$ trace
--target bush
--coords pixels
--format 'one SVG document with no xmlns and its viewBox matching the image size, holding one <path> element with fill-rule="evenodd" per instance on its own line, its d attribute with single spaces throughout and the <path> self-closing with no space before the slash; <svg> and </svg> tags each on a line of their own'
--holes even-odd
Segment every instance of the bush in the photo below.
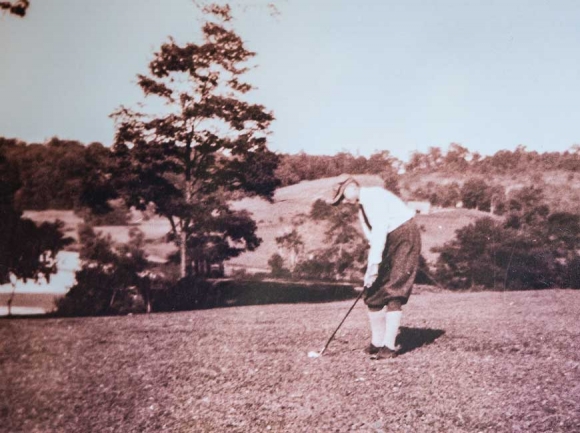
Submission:
<svg viewBox="0 0 580 433">
<path fill-rule="evenodd" d="M 330 260 L 327 256 L 319 255 L 315 257 L 302 262 L 298 265 L 294 271 L 293 276 L 298 279 L 315 280 L 335 280 L 337 275 L 336 270 L 336 264 Z"/>
<path fill-rule="evenodd" d="M 183 278 L 165 290 L 155 291 L 153 302 L 153 307 L 155 311 L 184 311 L 197 309 L 210 308 L 216 306 L 219 301 L 219 293 L 217 293 L 213 284 L 202 278 L 193 276 Z"/>
<path fill-rule="evenodd" d="M 566 271 L 567 278 L 567 282 L 566 287 L 574 289 L 580 289 L 580 257 L 576 256 L 570 261 L 567 267 L 567 273 Z"/>
<path fill-rule="evenodd" d="M 477 209 L 483 211 L 490 211 L 491 205 L 491 189 L 483 179 L 475 178 L 467 180 L 461 189 L 461 199 L 465 208 L 470 209 Z"/>
<path fill-rule="evenodd" d="M 572 231 L 578 221 L 568 215 L 556 214 L 546 218 L 543 211 L 538 213 L 524 213 L 524 217 L 513 213 L 503 224 L 490 218 L 484 218 L 457 231 L 456 239 L 437 249 L 440 255 L 436 265 L 437 278 L 453 289 L 463 289 L 481 286 L 489 288 L 514 289 L 538 289 L 562 286 L 574 286 L 578 280 L 578 260 L 575 250 L 578 240 L 578 233 Z M 563 224 L 569 230 L 560 230 Z M 535 209 L 543 207 L 538 205 Z"/>
<path fill-rule="evenodd" d="M 76 283 L 65 296 L 56 300 L 57 314 L 63 316 L 93 316 L 145 312 L 145 307 L 136 287 L 125 288 L 120 286 L 115 275 L 97 267 L 83 267 L 76 275 Z"/>
<path fill-rule="evenodd" d="M 75 210 L 75 214 L 82 218 L 86 224 L 93 226 L 124 226 L 130 224 L 130 211 L 124 203 L 123 201 L 115 200 L 110 203 L 111 210 L 104 213 L 98 213 L 86 207 L 77 209 Z"/>
<path fill-rule="evenodd" d="M 275 278 L 289 278 L 291 274 L 289 269 L 284 266 L 284 260 L 282 256 L 278 253 L 274 253 L 269 260 L 268 264 L 271 270 L 271 276 Z"/>
<path fill-rule="evenodd" d="M 143 234 L 136 230 L 130 230 L 131 241 L 127 244 L 115 245 L 112 241 L 110 236 L 103 236 L 94 232 L 93 228 L 84 224 L 79 231 L 81 246 L 80 257 L 83 262 L 82 268 L 76 273 L 76 283 L 63 298 L 57 301 L 57 314 L 67 316 L 85 316 L 111 314 L 125 314 L 131 312 L 144 312 L 144 304 L 140 295 L 144 290 L 148 290 L 149 279 L 142 276 L 148 265 L 143 248 Z"/>
</svg>

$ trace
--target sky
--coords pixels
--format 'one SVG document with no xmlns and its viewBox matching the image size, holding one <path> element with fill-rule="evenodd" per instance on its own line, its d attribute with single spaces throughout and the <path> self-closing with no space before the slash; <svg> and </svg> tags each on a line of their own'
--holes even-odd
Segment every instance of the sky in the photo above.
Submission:
<svg viewBox="0 0 580 433">
<path fill-rule="evenodd" d="M 272 16 L 265 0 L 237 1 L 234 27 L 256 54 L 256 67 L 246 78 L 258 88 L 251 97 L 275 113 L 270 145 L 273 150 L 288 153 L 334 154 L 343 151 L 367 155 L 385 149 L 404 160 L 414 151 L 425 151 L 432 146 L 445 147 L 454 142 L 485 155 L 522 145 L 540 152 L 565 150 L 580 142 L 580 1 L 492 0 L 481 1 L 457 0 L 404 1 L 378 0 L 272 0 L 281 14 Z M 89 143 L 97 141 L 110 146 L 114 135 L 114 123 L 108 116 L 121 105 L 132 105 L 142 98 L 135 81 L 136 74 L 145 72 L 155 50 L 172 35 L 179 42 L 199 42 L 200 14 L 191 0 L 34 0 L 25 19 L 7 15 L 0 16 L 0 136 L 18 138 L 30 142 L 43 142 L 53 136 Z"/>
</svg>

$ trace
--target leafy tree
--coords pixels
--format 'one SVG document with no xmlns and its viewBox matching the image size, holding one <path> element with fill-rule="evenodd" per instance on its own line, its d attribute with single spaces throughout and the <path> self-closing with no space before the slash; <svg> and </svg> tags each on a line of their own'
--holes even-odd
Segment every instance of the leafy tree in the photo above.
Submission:
<svg viewBox="0 0 580 433">
<path fill-rule="evenodd" d="M 321 199 L 317 199 L 312 205 L 310 212 L 310 216 L 313 220 L 317 221 L 321 221 L 330 218 L 333 213 L 333 207 L 331 206 L 325 201 Z"/>
<path fill-rule="evenodd" d="M 114 163 L 110 149 L 105 147 L 100 143 L 92 143 L 85 147 L 83 154 L 83 160 L 85 168 L 85 172 L 81 178 L 79 195 L 76 201 L 75 207 L 89 214 L 89 218 L 97 218 L 115 210 L 121 209 L 121 212 L 128 213 L 128 208 L 121 206 L 118 202 L 117 206 L 112 205 L 112 201 L 120 197 L 110 176 L 114 167 Z M 127 214 L 124 219 L 127 220 Z"/>
<path fill-rule="evenodd" d="M 402 166 L 402 162 L 391 155 L 388 150 L 374 152 L 368 159 L 362 156 L 356 157 L 350 153 L 342 152 L 332 156 L 309 155 L 303 152 L 295 155 L 282 155 L 280 163 L 276 172 L 283 186 L 291 185 L 304 180 L 311 180 L 337 176 L 345 173 L 354 174 L 371 174 L 380 176 L 383 180 L 386 188 L 397 191 L 399 178 L 398 171 Z"/>
<path fill-rule="evenodd" d="M 574 289 L 580 289 L 580 256 L 575 256 L 568 264 L 566 272 L 566 287 Z"/>
<path fill-rule="evenodd" d="M 15 280 L 39 279 L 43 277 L 49 280 L 51 275 L 57 272 L 56 257 L 59 251 L 71 243 L 72 239 L 63 236 L 63 223 L 59 221 L 52 223 L 45 222 L 37 226 L 32 220 L 22 217 L 22 213 L 14 208 L 14 195 L 21 185 L 18 170 L 9 163 L 0 150 L 0 285 L 11 281 L 15 289 Z M 14 294 L 14 289 L 8 302 L 9 315 L 11 313 L 11 305 Z"/>
<path fill-rule="evenodd" d="M 405 170 L 408 172 L 417 172 L 422 171 L 428 169 L 430 165 L 428 156 L 420 152 L 416 151 L 411 154 L 409 161 L 405 166 Z"/>
<path fill-rule="evenodd" d="M 430 147 L 428 150 L 428 159 L 429 165 L 431 169 L 436 169 L 443 165 L 444 159 L 444 158 L 442 150 L 438 147 Z"/>
<path fill-rule="evenodd" d="M 427 184 L 416 189 L 411 194 L 413 199 L 420 200 L 428 200 L 433 206 L 448 207 L 455 207 L 460 200 L 461 195 L 460 186 L 456 181 L 449 184 L 440 184 L 430 181 Z"/>
<path fill-rule="evenodd" d="M 440 253 L 436 266 L 436 274 L 438 279 L 446 284 L 451 288 L 469 288 L 475 286 L 493 287 L 501 278 L 502 274 L 501 269 L 497 264 L 496 255 L 499 243 L 505 233 L 501 225 L 490 218 L 483 218 L 457 231 L 456 238 L 435 251 Z"/>
<path fill-rule="evenodd" d="M 366 252 L 368 247 L 362 238 L 360 232 L 354 227 L 358 223 L 356 206 L 347 204 L 336 207 L 318 199 L 313 204 L 310 214 L 313 220 L 327 223 L 326 242 L 327 247 L 313 252 L 313 258 L 302 262 L 296 271 L 304 277 L 332 279 L 344 278 L 348 279 L 361 278 L 366 262 Z"/>
<path fill-rule="evenodd" d="M 144 274 L 148 266 L 145 253 L 143 248 L 144 244 L 143 234 L 137 230 L 130 230 L 130 240 L 128 244 L 115 245 L 110 236 L 104 236 L 97 233 L 88 225 L 83 225 L 79 230 L 79 237 L 81 245 L 80 257 L 83 263 L 82 267 L 76 274 L 76 283 L 65 296 L 58 301 L 57 306 L 58 313 L 65 316 L 84 316 L 125 313 L 140 310 L 135 300 L 135 296 L 147 290 L 149 282 Z"/>
<path fill-rule="evenodd" d="M 308 259 L 299 263 L 298 266 L 294 269 L 293 276 L 300 279 L 319 280 L 334 280 L 337 278 L 336 265 L 333 261 L 333 257 L 328 255 L 326 251 L 319 251 Z"/>
<path fill-rule="evenodd" d="M 9 13 L 20 17 L 24 17 L 29 7 L 29 0 L 16 0 L 12 1 L 0 1 L 0 11 L 3 10 L 9 12 Z"/>
<path fill-rule="evenodd" d="M 118 196 L 109 178 L 111 159 L 111 151 L 98 142 L 85 146 L 79 142 L 53 138 L 44 144 L 27 144 L 18 140 L 0 139 L 0 147 L 11 165 L 17 168 L 20 174 L 21 185 L 14 197 L 18 208 L 34 210 L 57 209 L 74 209 L 81 212 L 90 207 L 94 214 L 100 215 L 111 210 L 108 201 Z"/>
<path fill-rule="evenodd" d="M 221 265 L 225 260 L 236 257 L 245 251 L 253 251 L 260 245 L 261 239 L 256 235 L 257 225 L 246 210 L 236 211 L 229 208 L 226 202 L 215 195 L 207 197 L 194 208 L 191 216 L 195 221 L 195 230 L 188 236 L 187 245 L 188 265 L 193 267 L 186 269 L 187 275 L 194 275 L 200 277 L 207 277 L 212 276 L 212 265 Z M 171 261 L 179 262 L 180 256 L 179 252 L 171 257 Z M 218 276 L 223 276 L 223 268 L 218 272 Z"/>
<path fill-rule="evenodd" d="M 436 250 L 440 255 L 436 266 L 438 278 L 453 288 L 467 288 L 476 286 L 518 289 L 535 289 L 562 286 L 574 287 L 577 283 L 578 244 L 580 246 L 580 216 L 567 213 L 549 213 L 548 207 L 533 200 L 528 203 L 532 208 L 524 208 L 517 213 L 512 212 L 504 221 L 497 221 L 490 218 L 484 218 L 457 231 L 456 238 Z"/>
<path fill-rule="evenodd" d="M 300 256 L 304 250 L 304 242 L 301 236 L 295 228 L 280 236 L 275 238 L 276 243 L 281 251 L 288 256 L 289 267 L 290 271 L 294 270 L 299 261 Z"/>
<path fill-rule="evenodd" d="M 245 101 L 243 96 L 253 88 L 241 80 L 254 53 L 246 49 L 242 40 L 229 26 L 229 7 L 215 9 L 223 22 L 206 22 L 203 26 L 203 43 L 180 45 L 172 39 L 163 44 L 150 63 L 148 75 L 138 75 L 138 83 L 146 96 L 155 97 L 166 105 L 165 114 L 147 114 L 122 107 L 113 115 L 118 125 L 114 149 L 117 162 L 117 178 L 128 205 L 143 209 L 150 203 L 154 203 L 156 213 L 168 219 L 171 225 L 173 238 L 180 248 L 180 268 L 182 277 L 187 276 L 191 268 L 191 258 L 188 246 L 198 230 L 196 209 L 203 207 L 211 217 L 227 210 L 223 203 L 213 210 L 208 209 L 207 198 L 223 190 L 240 190 L 269 199 L 278 184 L 274 174 L 279 158 L 267 149 L 266 132 L 274 116 L 262 106 Z"/>
<path fill-rule="evenodd" d="M 564 212 L 558 212 L 550 215 L 547 219 L 547 239 L 551 244 L 556 246 L 559 251 L 575 251 L 580 245 L 580 215 Z"/>
<path fill-rule="evenodd" d="M 392 156 L 389 151 L 385 150 L 386 151 L 376 152 L 371 155 L 366 163 L 366 169 L 364 172 L 371 174 L 376 174 L 380 176 L 383 181 L 384 187 L 396 194 L 400 194 L 399 181 L 399 176 L 396 168 L 399 164 L 399 160 Z"/>
<path fill-rule="evenodd" d="M 513 191 L 509 196 L 507 207 L 507 211 L 506 226 L 518 229 L 525 227 L 527 231 L 537 228 L 542 228 L 541 225 L 545 223 L 550 211 L 549 207 L 545 203 L 544 193 L 542 189 L 532 185 Z"/>
<path fill-rule="evenodd" d="M 491 195 L 489 186 L 483 179 L 477 178 L 471 178 L 465 182 L 461 189 L 461 199 L 465 208 L 472 209 L 476 209 L 484 211 L 489 211 L 491 206 Z"/>
<path fill-rule="evenodd" d="M 279 253 L 274 253 L 268 261 L 268 265 L 270 266 L 271 272 L 272 277 L 277 278 L 286 278 L 291 275 L 290 270 L 285 267 L 284 259 Z"/>
<path fill-rule="evenodd" d="M 506 197 L 505 188 L 500 185 L 495 185 L 490 187 L 488 193 L 490 197 L 490 213 L 498 215 L 503 215 L 506 210 Z"/>
<path fill-rule="evenodd" d="M 467 158 L 471 155 L 468 149 L 456 143 L 452 143 L 449 148 L 443 160 L 443 165 L 447 171 L 454 172 L 462 172 L 468 168 L 469 164 Z"/>
</svg>

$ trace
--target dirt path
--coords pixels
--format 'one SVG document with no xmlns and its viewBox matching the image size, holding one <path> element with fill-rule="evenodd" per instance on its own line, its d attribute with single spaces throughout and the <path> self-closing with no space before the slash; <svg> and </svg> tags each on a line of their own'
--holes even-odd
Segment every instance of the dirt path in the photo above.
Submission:
<svg viewBox="0 0 580 433">
<path fill-rule="evenodd" d="M 367 342 L 366 314 L 359 304 L 324 357 L 312 360 L 306 352 L 319 349 L 351 302 L 258 306 L 148 316 L 77 319 L 0 320 L 0 430 L 13 432 L 164 431 L 186 432 L 201 431 L 342 431 L 370 432 L 391 431 L 426 432 L 535 432 L 580 431 L 580 327 L 577 317 L 580 310 L 580 291 L 546 291 L 538 292 L 416 295 L 406 309 L 400 342 L 407 353 L 393 360 L 372 363 L 360 351 Z"/>
</svg>

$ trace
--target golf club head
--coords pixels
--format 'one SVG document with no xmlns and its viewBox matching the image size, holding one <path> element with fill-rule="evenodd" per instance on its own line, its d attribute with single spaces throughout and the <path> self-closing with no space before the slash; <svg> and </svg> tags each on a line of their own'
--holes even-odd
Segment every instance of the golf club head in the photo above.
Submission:
<svg viewBox="0 0 580 433">
<path fill-rule="evenodd" d="M 311 358 L 317 358 L 321 356 L 321 353 L 313 351 L 309 351 L 311 352 L 308 352 L 308 357 Z"/>
</svg>

